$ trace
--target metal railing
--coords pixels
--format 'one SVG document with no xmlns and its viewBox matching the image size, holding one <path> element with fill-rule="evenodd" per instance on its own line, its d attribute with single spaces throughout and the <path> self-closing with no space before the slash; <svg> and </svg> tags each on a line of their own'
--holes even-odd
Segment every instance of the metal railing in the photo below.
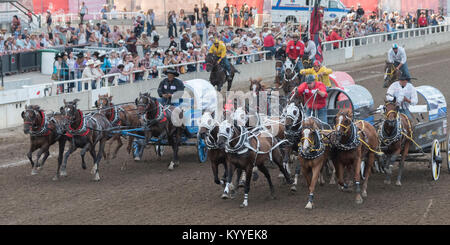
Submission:
<svg viewBox="0 0 450 245">
<path fill-rule="evenodd" d="M 21 86 L 25 89 L 44 88 L 47 92 L 43 95 L 48 96 L 52 96 L 65 93 L 75 93 L 79 92 L 88 91 L 95 89 L 105 88 L 113 86 L 120 86 L 119 76 L 123 76 L 122 74 L 118 73 L 104 75 L 98 78 L 84 78 L 62 81 L 56 81 L 49 83 L 33 85 Z M 130 71 L 126 84 L 136 82 L 136 74 L 140 73 L 144 75 L 140 76 L 139 75 L 140 81 L 147 81 L 153 78 L 149 78 L 150 73 L 150 69 L 141 69 L 139 70 Z M 162 78 L 161 74 L 162 74 L 164 69 L 170 68 L 174 68 L 193 64 L 197 65 L 205 63 L 202 61 L 196 61 L 187 63 L 163 66 L 159 66 L 157 67 L 159 78 Z M 230 59 L 238 59 L 247 56 L 259 55 L 263 55 L 261 61 L 266 60 L 265 55 L 271 51 L 261 51 L 259 52 L 250 54 L 246 54 L 228 57 Z M 109 81 L 112 76 L 113 78 L 111 84 Z"/>
<path fill-rule="evenodd" d="M 386 32 L 377 34 L 373 34 L 366 36 L 351 38 L 342 40 L 328 41 L 322 43 L 323 51 L 329 51 L 335 49 L 345 48 L 348 47 L 363 46 L 391 41 L 399 40 L 430 35 L 443 32 L 450 32 L 450 25 L 444 24 L 445 25 L 430 26 L 422 28 L 407 29 L 403 30 L 398 30 L 394 32 Z M 339 43 L 337 47 L 335 47 L 335 43 Z"/>
</svg>

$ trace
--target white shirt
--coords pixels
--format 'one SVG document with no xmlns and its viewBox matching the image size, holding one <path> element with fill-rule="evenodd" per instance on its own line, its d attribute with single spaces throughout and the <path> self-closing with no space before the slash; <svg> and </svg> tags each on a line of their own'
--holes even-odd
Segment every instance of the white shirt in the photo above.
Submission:
<svg viewBox="0 0 450 245">
<path fill-rule="evenodd" d="M 308 58 L 311 60 L 315 57 L 316 53 L 316 46 L 314 42 L 315 41 L 309 40 L 308 42 L 308 46 L 305 48 L 304 52 L 309 54 Z"/>
<path fill-rule="evenodd" d="M 402 101 L 405 97 L 411 100 L 411 105 L 416 105 L 418 102 L 418 98 L 417 93 L 415 88 L 411 83 L 407 83 L 405 87 L 402 88 L 399 81 L 396 81 L 388 88 L 386 98 L 388 101 L 392 101 L 394 96 L 396 99 L 397 103 L 401 105 L 401 108 L 406 109 L 409 107 L 409 103 Z"/>
<path fill-rule="evenodd" d="M 389 50 L 388 57 L 388 62 L 392 63 L 397 62 L 402 63 L 400 64 L 405 64 L 407 60 L 407 57 L 405 51 L 403 47 L 398 47 L 398 50 L 396 55 L 392 48 Z"/>
<path fill-rule="evenodd" d="M 129 62 L 125 64 L 124 63 L 124 67 L 123 72 L 126 73 L 130 72 L 133 68 L 134 67 L 134 63 L 133 62 Z M 120 74 L 119 77 L 120 80 L 125 81 L 129 81 L 130 75 L 126 75 Z"/>
</svg>

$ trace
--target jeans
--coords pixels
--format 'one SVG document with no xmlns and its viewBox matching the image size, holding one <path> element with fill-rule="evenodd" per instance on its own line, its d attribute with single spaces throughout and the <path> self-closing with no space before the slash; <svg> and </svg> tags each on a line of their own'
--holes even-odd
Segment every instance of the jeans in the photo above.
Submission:
<svg viewBox="0 0 450 245">
<path fill-rule="evenodd" d="M 152 30 L 152 24 L 149 22 L 147 22 L 147 35 L 150 35 Z"/>
<path fill-rule="evenodd" d="M 409 79 L 406 80 L 410 81 L 411 76 L 410 75 L 408 67 L 407 62 L 405 64 L 404 63 L 400 69 L 401 72 L 403 72 L 401 73 Z M 394 62 L 394 66 L 397 67 L 400 63 L 398 62 Z"/>
<path fill-rule="evenodd" d="M 327 117 L 327 108 L 325 107 L 322 108 L 317 110 L 313 110 L 309 108 L 307 108 L 306 114 L 308 118 L 310 116 L 313 111 L 313 114 L 311 115 L 317 118 L 323 122 L 328 124 Z"/>
<path fill-rule="evenodd" d="M 225 70 L 228 71 L 229 74 L 231 74 L 231 66 L 229 60 L 227 58 L 223 58 L 220 63 Z"/>
<path fill-rule="evenodd" d="M 275 55 L 275 47 L 264 47 L 265 52 L 266 51 L 270 51 L 271 52 L 267 54 L 267 58 L 273 58 L 271 57 Z"/>
</svg>

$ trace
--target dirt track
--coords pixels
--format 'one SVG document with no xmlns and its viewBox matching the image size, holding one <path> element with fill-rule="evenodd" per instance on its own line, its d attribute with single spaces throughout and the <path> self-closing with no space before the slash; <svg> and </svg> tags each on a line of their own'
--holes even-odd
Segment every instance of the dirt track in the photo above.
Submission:
<svg viewBox="0 0 450 245">
<path fill-rule="evenodd" d="M 252 184 L 249 196 L 249 208 L 239 209 L 243 196 L 242 189 L 235 200 L 223 200 L 219 198 L 222 190 L 220 186 L 214 184 L 209 163 L 198 164 L 195 149 L 186 147 L 180 151 L 181 165 L 172 172 L 167 171 L 167 165 L 170 160 L 171 151 L 167 149 L 161 161 L 157 161 L 153 150 L 149 149 L 144 152 L 144 162 L 134 162 L 125 152 L 125 147 L 122 148 L 119 157 L 108 164 L 102 161 L 100 167 L 101 181 L 97 183 L 91 181 L 90 169 L 92 161 L 88 155 L 88 170 L 82 170 L 78 150 L 69 160 L 67 171 L 69 176 L 56 182 L 51 180 L 56 171 L 56 155 L 52 153 L 40 175 L 30 176 L 31 169 L 25 155 L 28 150 L 29 141 L 20 128 L 12 130 L 4 130 L 0 132 L 0 224 L 450 224 L 450 194 L 450 176 L 445 165 L 441 170 L 441 177 L 437 182 L 431 181 L 431 172 L 426 163 L 407 163 L 401 187 L 383 185 L 384 176 L 380 174 L 373 174 L 369 183 L 368 196 L 362 205 L 355 205 L 354 200 L 354 193 L 343 193 L 338 191 L 335 185 L 320 186 L 316 190 L 315 208 L 312 212 L 304 209 L 308 192 L 306 186 L 301 186 L 295 195 L 289 194 L 288 187 L 277 180 L 278 170 L 271 169 L 271 173 L 276 189 L 277 199 L 273 200 L 269 198 L 268 186 L 264 177 Z M 450 99 L 450 86 L 448 86 L 450 45 L 441 47 L 425 54 L 409 53 L 408 63 L 411 74 L 419 80 L 413 83 L 419 85 L 428 84 L 436 87 Z M 348 65 L 332 68 L 349 72 L 358 83 L 369 89 L 374 97 L 376 106 L 382 102 L 386 90 L 381 87 L 383 72 L 383 59 L 374 59 L 360 65 Z M 129 161 L 128 168 L 124 171 L 119 170 L 123 161 Z M 18 163 L 21 166 L 1 167 L 10 163 Z M 57 151 L 57 146 L 52 146 L 51 151 Z"/>
</svg>

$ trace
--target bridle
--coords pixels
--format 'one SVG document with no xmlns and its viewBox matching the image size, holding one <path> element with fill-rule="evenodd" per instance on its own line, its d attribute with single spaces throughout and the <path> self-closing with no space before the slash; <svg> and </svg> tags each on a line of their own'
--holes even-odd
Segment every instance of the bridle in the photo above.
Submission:
<svg viewBox="0 0 450 245">
<path fill-rule="evenodd" d="M 48 119 L 45 115 L 45 113 L 41 110 L 30 109 L 26 109 L 24 115 L 23 113 L 24 123 L 25 125 L 29 125 L 31 126 L 30 135 L 33 136 L 48 136 L 51 132 L 49 128 L 48 127 Z M 29 111 L 33 112 L 34 116 L 35 116 L 36 120 L 32 120 L 29 115 L 28 111 Z M 40 116 L 40 123 L 38 123 L 38 120 Z M 35 130 L 33 129 L 38 128 Z"/>
<path fill-rule="evenodd" d="M 299 154 L 305 159 L 306 159 L 310 160 L 315 159 L 322 155 L 325 151 L 325 147 L 321 139 L 321 135 L 319 131 L 318 127 L 308 126 L 304 126 L 303 123 L 306 120 L 302 120 L 302 125 L 300 131 L 300 136 L 302 136 L 300 140 L 298 145 L 299 147 Z M 303 144 L 304 140 L 309 142 L 309 146 L 306 151 L 303 148 Z M 304 136 L 306 130 L 310 130 L 308 131 L 311 132 L 312 137 L 315 137 L 312 140 L 309 135 L 309 137 Z M 315 146 L 318 144 L 318 147 Z"/>
<path fill-rule="evenodd" d="M 350 121 L 350 124 L 348 125 L 343 124 L 342 121 L 341 121 L 335 125 L 334 131 L 338 136 L 347 135 L 348 135 L 349 131 L 351 130 L 349 138 L 348 143 L 344 144 L 339 141 L 341 141 L 340 139 L 335 142 L 335 146 L 336 146 L 338 150 L 347 151 L 352 150 L 356 148 L 360 145 L 360 140 L 357 127 L 353 121 L 353 118 L 348 117 L 348 115 L 346 115 L 338 114 L 337 118 L 341 116 Z M 344 131 L 342 132 L 337 128 L 340 127 L 344 128 Z"/>
</svg>

